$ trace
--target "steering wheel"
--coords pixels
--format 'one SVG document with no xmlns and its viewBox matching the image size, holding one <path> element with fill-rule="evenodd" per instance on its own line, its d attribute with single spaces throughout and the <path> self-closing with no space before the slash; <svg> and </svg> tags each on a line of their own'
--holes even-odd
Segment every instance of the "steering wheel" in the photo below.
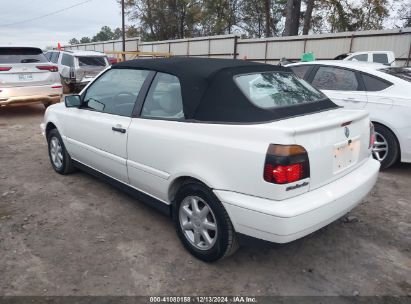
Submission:
<svg viewBox="0 0 411 304">
<path fill-rule="evenodd" d="M 114 96 L 114 98 L 115 100 L 121 96 L 121 95 L 126 96 L 130 96 L 134 98 L 136 98 L 136 97 L 133 93 L 126 91 L 122 91 L 118 93 Z M 135 101 L 136 100 L 132 101 L 135 102 Z"/>
</svg>

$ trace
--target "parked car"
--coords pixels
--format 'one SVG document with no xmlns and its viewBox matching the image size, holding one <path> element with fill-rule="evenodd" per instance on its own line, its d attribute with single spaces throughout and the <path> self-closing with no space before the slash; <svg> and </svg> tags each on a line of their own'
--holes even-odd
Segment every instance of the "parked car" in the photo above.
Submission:
<svg viewBox="0 0 411 304">
<path fill-rule="evenodd" d="M 77 91 L 83 88 L 108 66 L 110 65 L 106 55 L 102 53 L 93 51 L 69 50 L 65 51 L 59 50 L 55 50 L 44 53 L 49 61 L 57 65 L 61 77 L 61 81 L 64 87 L 64 92 L 67 93 Z"/>
<path fill-rule="evenodd" d="M 60 101 L 62 94 L 62 87 L 59 75 L 57 72 L 57 67 L 49 63 L 43 54 L 42 49 L 31 47 L 0 47 L 0 107 L 16 105 L 22 105 L 40 103 L 47 107 L 52 104 Z"/>
<path fill-rule="evenodd" d="M 213 261 L 229 255 L 238 247 L 236 232 L 277 243 L 289 242 L 302 237 L 334 221 L 355 207 L 373 187 L 376 181 L 380 165 L 371 155 L 373 140 L 373 128 L 365 111 L 341 109 L 319 91 L 294 75 L 288 68 L 238 60 L 195 58 L 133 60 L 119 63 L 109 68 L 77 95 L 66 96 L 65 103 L 50 107 L 46 112 L 42 128 L 47 139 L 51 164 L 57 173 L 68 174 L 76 167 L 101 177 L 173 217 L 177 233 L 185 247 L 195 256 L 206 261 Z"/>
<path fill-rule="evenodd" d="M 379 63 L 391 66 L 395 66 L 396 65 L 395 58 L 396 60 L 394 53 L 391 51 L 365 51 L 363 52 L 358 52 L 341 54 L 334 58 L 336 60 L 351 61 L 370 62 Z"/>
<path fill-rule="evenodd" d="M 115 57 L 107 57 L 110 65 L 112 65 L 118 63 L 118 59 Z"/>
<path fill-rule="evenodd" d="M 373 151 L 374 157 L 380 161 L 383 169 L 390 167 L 399 159 L 403 162 L 411 162 L 411 82 L 410 73 L 404 68 L 392 68 L 379 64 L 338 61 L 315 61 L 317 62 L 301 63 L 288 65 L 296 74 L 307 81 L 327 95 L 332 101 L 343 107 L 357 109 L 364 109 L 370 112 L 370 117 L 375 127 L 376 139 Z"/>
</svg>

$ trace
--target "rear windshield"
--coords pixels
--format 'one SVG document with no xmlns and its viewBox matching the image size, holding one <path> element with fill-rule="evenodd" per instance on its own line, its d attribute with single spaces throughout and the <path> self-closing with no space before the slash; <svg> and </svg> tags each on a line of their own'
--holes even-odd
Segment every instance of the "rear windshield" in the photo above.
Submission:
<svg viewBox="0 0 411 304">
<path fill-rule="evenodd" d="M 380 71 L 391 75 L 407 81 L 410 82 L 411 82 L 411 68 L 389 68 L 385 69 L 381 69 Z"/>
<path fill-rule="evenodd" d="M 77 56 L 77 61 L 78 59 L 79 66 L 99 66 L 103 67 L 106 66 L 106 62 L 105 57 L 95 57 L 97 56 L 91 57 L 81 56 Z"/>
<path fill-rule="evenodd" d="M 32 48 L 0 48 L 0 64 L 26 63 L 38 63 L 36 62 L 44 63 L 48 61 L 40 49 Z"/>
<path fill-rule="evenodd" d="M 260 73 L 241 75 L 235 77 L 235 82 L 241 90 L 248 98 L 252 103 L 261 108 L 267 109 L 280 107 L 284 107 L 302 104 L 317 102 L 326 98 L 324 94 L 314 88 L 305 81 L 299 78 L 292 73 L 286 72 L 265 72 Z"/>
</svg>

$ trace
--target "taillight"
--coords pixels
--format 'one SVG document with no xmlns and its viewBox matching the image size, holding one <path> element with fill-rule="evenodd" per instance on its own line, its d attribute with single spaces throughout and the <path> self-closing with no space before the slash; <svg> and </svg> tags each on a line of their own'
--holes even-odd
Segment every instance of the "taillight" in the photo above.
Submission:
<svg viewBox="0 0 411 304">
<path fill-rule="evenodd" d="M 0 67 L 0 71 L 7 71 L 11 70 L 12 67 Z"/>
<path fill-rule="evenodd" d="M 374 126 L 370 121 L 370 132 L 369 147 L 367 148 L 371 149 L 374 145 L 375 141 L 375 130 Z"/>
<path fill-rule="evenodd" d="M 51 66 L 45 65 L 47 66 L 36 66 L 37 69 L 42 70 L 46 70 L 52 72 L 57 72 L 58 70 L 59 69 L 55 66 Z"/>
<path fill-rule="evenodd" d="M 75 75 L 75 71 L 73 67 L 71 67 L 69 71 L 69 78 L 72 79 L 76 79 Z"/>
<path fill-rule="evenodd" d="M 272 144 L 268 147 L 264 169 L 264 180 L 271 183 L 278 184 L 285 184 L 295 182 L 309 177 L 310 176 L 308 155 L 306 151 L 302 146 L 296 145 L 276 145 Z"/>
</svg>

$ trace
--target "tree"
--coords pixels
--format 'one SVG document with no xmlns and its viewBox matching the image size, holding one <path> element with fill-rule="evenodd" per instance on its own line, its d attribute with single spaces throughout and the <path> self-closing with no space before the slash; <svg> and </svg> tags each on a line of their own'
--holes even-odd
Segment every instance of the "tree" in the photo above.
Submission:
<svg viewBox="0 0 411 304">
<path fill-rule="evenodd" d="M 304 14 L 303 29 L 302 33 L 303 35 L 307 35 L 311 27 L 311 25 L 312 13 L 314 8 L 314 4 L 315 0 L 306 0 L 306 10 Z"/>
<path fill-rule="evenodd" d="M 318 0 L 319 5 L 318 14 L 322 15 L 322 24 L 323 22 L 322 30 L 331 32 L 354 31 L 377 29 L 383 28 L 383 22 L 388 16 L 388 0 L 360 0 L 356 1 L 352 0 Z"/>
<path fill-rule="evenodd" d="M 240 15 L 240 19 L 241 21 L 239 25 L 250 37 L 257 37 L 259 38 L 263 36 L 266 31 L 264 26 L 266 24 L 264 20 L 265 15 L 264 12 L 264 0 L 243 0 L 241 4 Z"/>
<path fill-rule="evenodd" d="M 121 38 L 122 38 L 122 29 L 118 27 L 113 31 L 112 39 L 117 40 Z"/>
<path fill-rule="evenodd" d="M 239 3 L 242 1 L 236 0 L 203 0 L 202 5 L 203 9 L 201 15 L 201 26 L 203 35 L 214 35 L 231 34 L 235 25 L 236 25 L 238 21 L 238 17 Z"/>
<path fill-rule="evenodd" d="M 138 29 L 133 25 L 132 26 L 128 26 L 126 29 L 126 36 L 127 38 L 131 38 L 138 37 L 140 34 Z"/>
<path fill-rule="evenodd" d="M 133 23 L 132 36 L 138 35 L 144 40 L 163 40 L 202 36 L 229 34 L 238 31 L 248 37 L 261 37 L 297 35 L 301 32 L 305 34 L 327 32 L 351 31 L 382 28 L 383 22 L 388 16 L 388 0 L 125 0 L 126 15 Z M 92 40 L 105 40 L 120 37 L 121 29 L 115 29 L 113 33 L 109 27 L 104 27 Z M 402 19 L 405 25 L 410 23 L 410 7 L 404 5 Z"/>
<path fill-rule="evenodd" d="M 88 37 L 83 37 L 80 39 L 80 43 L 90 43 L 91 41 L 92 40 Z"/>
<path fill-rule="evenodd" d="M 201 17 L 201 0 L 128 0 L 125 4 L 126 11 L 129 19 L 136 22 L 139 26 L 144 40 L 160 40 L 175 39 L 195 36 L 198 32 L 198 27 Z"/>
<path fill-rule="evenodd" d="M 244 30 L 249 37 L 263 37 L 278 36 L 282 29 L 282 21 L 284 13 L 284 10 L 287 0 L 273 0 L 269 1 L 263 0 L 241 0 L 238 15 L 239 16 L 237 26 Z"/>
<path fill-rule="evenodd" d="M 103 41 L 112 40 L 113 38 L 114 33 L 113 32 L 109 26 L 103 26 L 99 32 L 92 38 L 92 42 Z"/>
<path fill-rule="evenodd" d="M 388 0 L 363 0 L 361 6 L 354 9 L 352 14 L 354 18 L 353 22 L 354 24 L 355 30 L 360 30 L 383 29 L 383 22 L 386 17 L 388 17 L 388 8 L 387 10 Z"/>
<path fill-rule="evenodd" d="M 79 41 L 75 38 L 73 38 L 69 40 L 69 44 L 72 45 L 79 44 Z"/>
<path fill-rule="evenodd" d="M 271 15 L 270 11 L 271 1 L 269 0 L 264 0 L 264 4 L 265 20 L 265 37 L 270 37 L 271 35 L 271 25 L 270 27 L 271 21 Z"/>
<path fill-rule="evenodd" d="M 300 23 L 301 1 L 302 0 L 289 0 L 287 1 L 286 12 L 286 16 L 284 32 L 283 31 L 283 36 L 291 36 L 298 35 L 298 32 Z"/>
<path fill-rule="evenodd" d="M 406 3 L 403 3 L 399 8 L 397 12 L 398 18 L 400 22 L 399 26 L 402 27 L 411 27 L 411 6 Z"/>
</svg>

